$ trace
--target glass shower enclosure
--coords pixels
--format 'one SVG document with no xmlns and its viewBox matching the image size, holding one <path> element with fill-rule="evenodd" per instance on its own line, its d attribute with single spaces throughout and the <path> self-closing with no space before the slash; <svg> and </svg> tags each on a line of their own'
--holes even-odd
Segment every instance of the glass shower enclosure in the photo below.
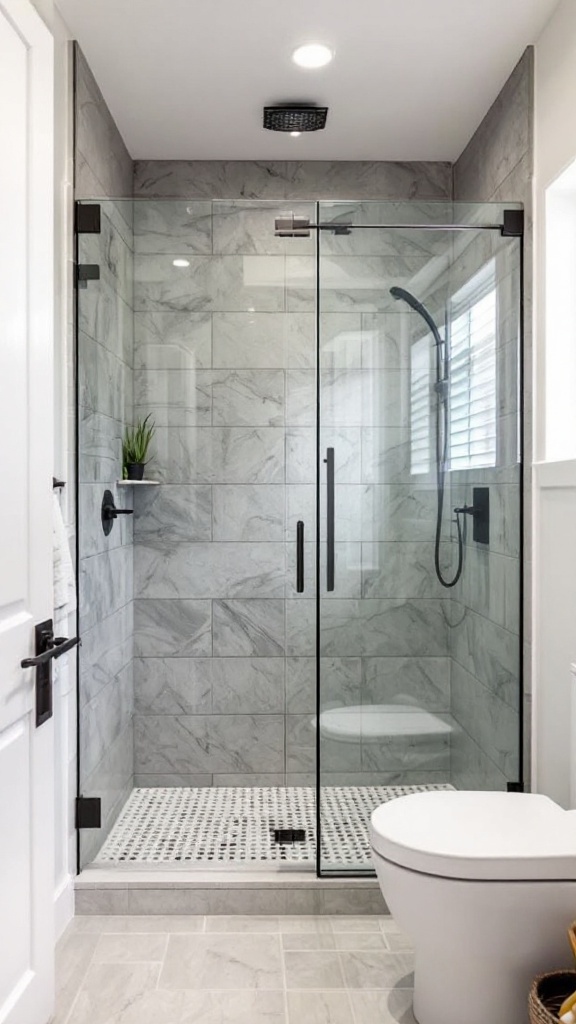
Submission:
<svg viewBox="0 0 576 1024">
<path fill-rule="evenodd" d="M 79 617 L 83 637 L 78 682 L 80 771 L 79 795 L 100 799 L 101 827 L 80 830 L 80 864 L 308 868 L 322 875 L 370 873 L 369 816 L 377 804 L 424 787 L 505 789 L 521 783 L 521 369 L 522 247 L 520 206 L 445 203 L 194 201 L 183 200 L 93 200 L 79 219 L 77 308 Z M 150 415 L 156 427 L 144 482 L 123 480 L 122 440 L 127 427 Z"/>
</svg>

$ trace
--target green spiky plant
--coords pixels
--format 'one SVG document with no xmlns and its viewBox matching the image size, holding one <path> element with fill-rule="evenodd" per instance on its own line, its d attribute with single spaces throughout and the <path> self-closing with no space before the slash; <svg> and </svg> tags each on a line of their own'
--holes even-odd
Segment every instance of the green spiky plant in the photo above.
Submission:
<svg viewBox="0 0 576 1024">
<path fill-rule="evenodd" d="M 151 442 L 155 432 L 155 425 L 150 413 L 143 419 L 137 420 L 134 426 L 126 428 L 123 441 L 123 479 L 131 479 L 128 466 L 141 466 L 142 470 L 149 460 L 148 455 Z M 136 479 L 141 478 L 136 475 Z"/>
</svg>

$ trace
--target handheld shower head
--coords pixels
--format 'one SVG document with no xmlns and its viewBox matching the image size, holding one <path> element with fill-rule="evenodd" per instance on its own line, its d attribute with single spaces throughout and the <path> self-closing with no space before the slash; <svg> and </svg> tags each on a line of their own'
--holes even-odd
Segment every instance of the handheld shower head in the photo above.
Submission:
<svg viewBox="0 0 576 1024">
<path fill-rule="evenodd" d="M 423 304 L 410 292 L 400 287 L 395 286 L 390 289 L 390 293 L 394 299 L 404 301 L 417 313 L 425 320 L 433 335 L 436 346 L 442 346 L 443 342 L 438 330 L 437 326 L 432 316 Z"/>
</svg>

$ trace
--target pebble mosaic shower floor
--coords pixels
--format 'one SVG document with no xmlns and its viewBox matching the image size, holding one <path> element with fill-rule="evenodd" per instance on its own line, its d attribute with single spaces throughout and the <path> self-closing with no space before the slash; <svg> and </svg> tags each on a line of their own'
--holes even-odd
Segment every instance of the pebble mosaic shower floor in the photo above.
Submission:
<svg viewBox="0 0 576 1024">
<path fill-rule="evenodd" d="M 315 789 L 311 787 L 224 787 L 220 788 L 138 788 L 133 791 L 112 831 L 94 862 L 95 866 L 174 864 L 189 867 L 192 863 L 277 864 L 296 865 L 315 861 Z M 450 785 L 383 787 L 322 787 L 322 861 L 327 865 L 345 868 L 371 867 L 368 827 L 371 813 L 378 805 L 394 798 L 416 792 L 452 789 Z M 274 830 L 279 828 L 299 828 L 305 830 L 306 840 L 292 843 L 275 843 Z"/>
</svg>

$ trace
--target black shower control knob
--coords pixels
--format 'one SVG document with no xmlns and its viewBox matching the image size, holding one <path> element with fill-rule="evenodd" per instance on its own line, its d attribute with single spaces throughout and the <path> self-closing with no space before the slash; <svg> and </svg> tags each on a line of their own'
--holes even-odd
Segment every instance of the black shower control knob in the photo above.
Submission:
<svg viewBox="0 0 576 1024">
<path fill-rule="evenodd" d="M 115 519 L 121 515 L 132 515 L 134 510 L 128 509 L 120 509 L 116 507 L 113 494 L 110 490 L 106 490 L 104 494 L 101 509 L 101 520 L 104 533 L 108 535 L 111 531 Z"/>
</svg>

